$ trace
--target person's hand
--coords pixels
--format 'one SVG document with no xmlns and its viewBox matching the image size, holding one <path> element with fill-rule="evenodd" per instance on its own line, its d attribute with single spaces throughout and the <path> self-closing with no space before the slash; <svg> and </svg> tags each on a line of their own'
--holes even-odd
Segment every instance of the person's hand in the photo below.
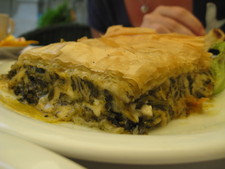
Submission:
<svg viewBox="0 0 225 169">
<path fill-rule="evenodd" d="M 205 31 L 203 26 L 199 20 L 190 12 L 184 8 L 175 6 L 158 6 L 153 12 L 146 14 L 143 18 L 142 24 L 139 26 L 144 27 L 146 27 L 154 29 L 159 33 L 172 33 L 172 32 L 190 35 L 204 35 Z"/>
</svg>

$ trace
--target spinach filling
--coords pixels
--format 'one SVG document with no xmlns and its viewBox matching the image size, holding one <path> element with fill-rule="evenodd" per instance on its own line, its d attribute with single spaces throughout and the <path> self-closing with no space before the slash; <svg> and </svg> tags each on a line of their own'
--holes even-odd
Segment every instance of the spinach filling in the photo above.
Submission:
<svg viewBox="0 0 225 169">
<path fill-rule="evenodd" d="M 17 83 L 12 83 L 10 87 L 18 97 L 18 100 L 35 106 L 38 105 L 42 98 L 46 98 L 48 102 L 53 103 L 56 109 L 51 109 L 51 111 L 57 111 L 56 116 L 63 117 L 67 120 L 72 120 L 73 117 L 80 117 L 87 122 L 95 122 L 100 123 L 101 121 L 106 119 L 112 126 L 123 128 L 124 132 L 142 134 L 146 134 L 149 130 L 167 123 L 171 119 L 184 115 L 185 115 L 187 107 L 184 99 L 190 96 L 197 98 L 206 97 L 210 96 L 214 85 L 214 80 L 211 71 L 207 70 L 200 72 L 184 74 L 177 77 L 172 77 L 161 85 L 149 91 L 130 103 L 126 103 L 126 106 L 130 106 L 135 105 L 135 110 L 141 113 L 141 109 L 146 105 L 152 106 L 153 116 L 141 115 L 139 117 L 139 121 L 137 122 L 132 121 L 116 108 L 118 102 L 114 96 L 106 89 L 101 89 L 90 81 L 83 78 L 72 76 L 68 78 L 60 77 L 60 74 L 49 72 L 44 69 L 29 65 L 23 65 L 25 66 L 15 68 L 10 71 L 8 75 L 9 80 L 15 78 Z M 25 71 L 24 75 L 20 78 L 15 77 L 22 71 Z M 98 114 L 96 114 L 96 107 L 100 107 L 100 104 L 103 104 Z M 60 109 L 64 111 L 65 115 L 60 115 Z M 68 90 L 68 86 L 66 87 L 67 82 L 72 90 Z"/>
</svg>

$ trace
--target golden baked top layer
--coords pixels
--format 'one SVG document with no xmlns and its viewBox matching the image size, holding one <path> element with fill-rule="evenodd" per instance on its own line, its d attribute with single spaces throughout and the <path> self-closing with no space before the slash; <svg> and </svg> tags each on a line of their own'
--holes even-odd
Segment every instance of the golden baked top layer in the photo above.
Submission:
<svg viewBox="0 0 225 169">
<path fill-rule="evenodd" d="M 68 63 L 71 67 L 72 64 L 74 67 L 83 66 L 94 72 L 100 72 L 102 73 L 111 72 L 122 75 L 124 80 L 132 80 L 137 85 L 140 90 L 145 91 L 157 86 L 169 77 L 176 76 L 180 74 L 190 72 L 199 69 L 203 69 L 209 66 L 211 61 L 210 54 L 204 50 L 204 37 L 189 36 L 176 34 L 157 34 L 152 30 L 145 28 L 127 28 L 120 26 L 114 26 L 109 28 L 105 35 L 96 39 L 91 39 L 83 38 L 75 42 L 61 42 L 42 47 L 29 50 L 22 54 L 19 58 L 19 60 L 30 59 L 41 59 L 44 61 L 49 61 L 49 64 L 56 62 Z"/>
</svg>

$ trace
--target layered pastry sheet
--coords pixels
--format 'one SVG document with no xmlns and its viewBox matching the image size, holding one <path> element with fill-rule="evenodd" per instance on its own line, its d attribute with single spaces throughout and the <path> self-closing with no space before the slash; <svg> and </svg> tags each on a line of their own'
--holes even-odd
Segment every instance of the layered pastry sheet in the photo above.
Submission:
<svg viewBox="0 0 225 169">
<path fill-rule="evenodd" d="M 17 97 L 20 102 L 31 105 L 43 112 L 47 119 L 49 113 L 61 121 L 71 121 L 77 124 L 100 129 L 108 132 L 119 133 L 145 134 L 157 127 L 164 126 L 171 120 L 176 118 L 185 117 L 192 112 L 200 112 L 202 104 L 206 98 L 211 97 L 214 87 L 214 77 L 211 68 L 212 54 L 207 52 L 205 45 L 205 38 L 201 37 L 172 34 L 158 34 L 151 30 L 146 28 L 127 28 L 119 26 L 115 26 L 109 28 L 106 34 L 99 38 L 95 39 L 82 38 L 76 42 L 61 42 L 42 47 L 29 50 L 20 55 L 19 59 L 11 68 L 10 72 L 5 77 L 10 91 Z"/>
</svg>

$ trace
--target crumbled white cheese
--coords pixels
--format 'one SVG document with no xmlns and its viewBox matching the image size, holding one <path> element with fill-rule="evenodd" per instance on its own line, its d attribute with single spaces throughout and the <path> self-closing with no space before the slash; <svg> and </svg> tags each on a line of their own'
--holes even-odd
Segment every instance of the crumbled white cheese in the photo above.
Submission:
<svg viewBox="0 0 225 169">
<path fill-rule="evenodd" d="M 64 106 L 61 106 L 57 107 L 56 114 L 56 116 L 62 120 L 70 120 L 75 111 L 73 107 L 74 106 L 68 105 Z"/>
<path fill-rule="evenodd" d="M 95 99 L 94 98 L 94 102 L 93 105 L 85 103 L 86 106 L 92 110 L 93 110 L 94 113 L 97 117 L 100 116 L 103 109 L 103 104 L 101 104 L 99 100 Z"/>
<path fill-rule="evenodd" d="M 144 105 L 143 107 L 142 105 L 141 111 L 143 115 L 149 116 L 153 116 L 152 107 L 151 105 Z"/>
</svg>

